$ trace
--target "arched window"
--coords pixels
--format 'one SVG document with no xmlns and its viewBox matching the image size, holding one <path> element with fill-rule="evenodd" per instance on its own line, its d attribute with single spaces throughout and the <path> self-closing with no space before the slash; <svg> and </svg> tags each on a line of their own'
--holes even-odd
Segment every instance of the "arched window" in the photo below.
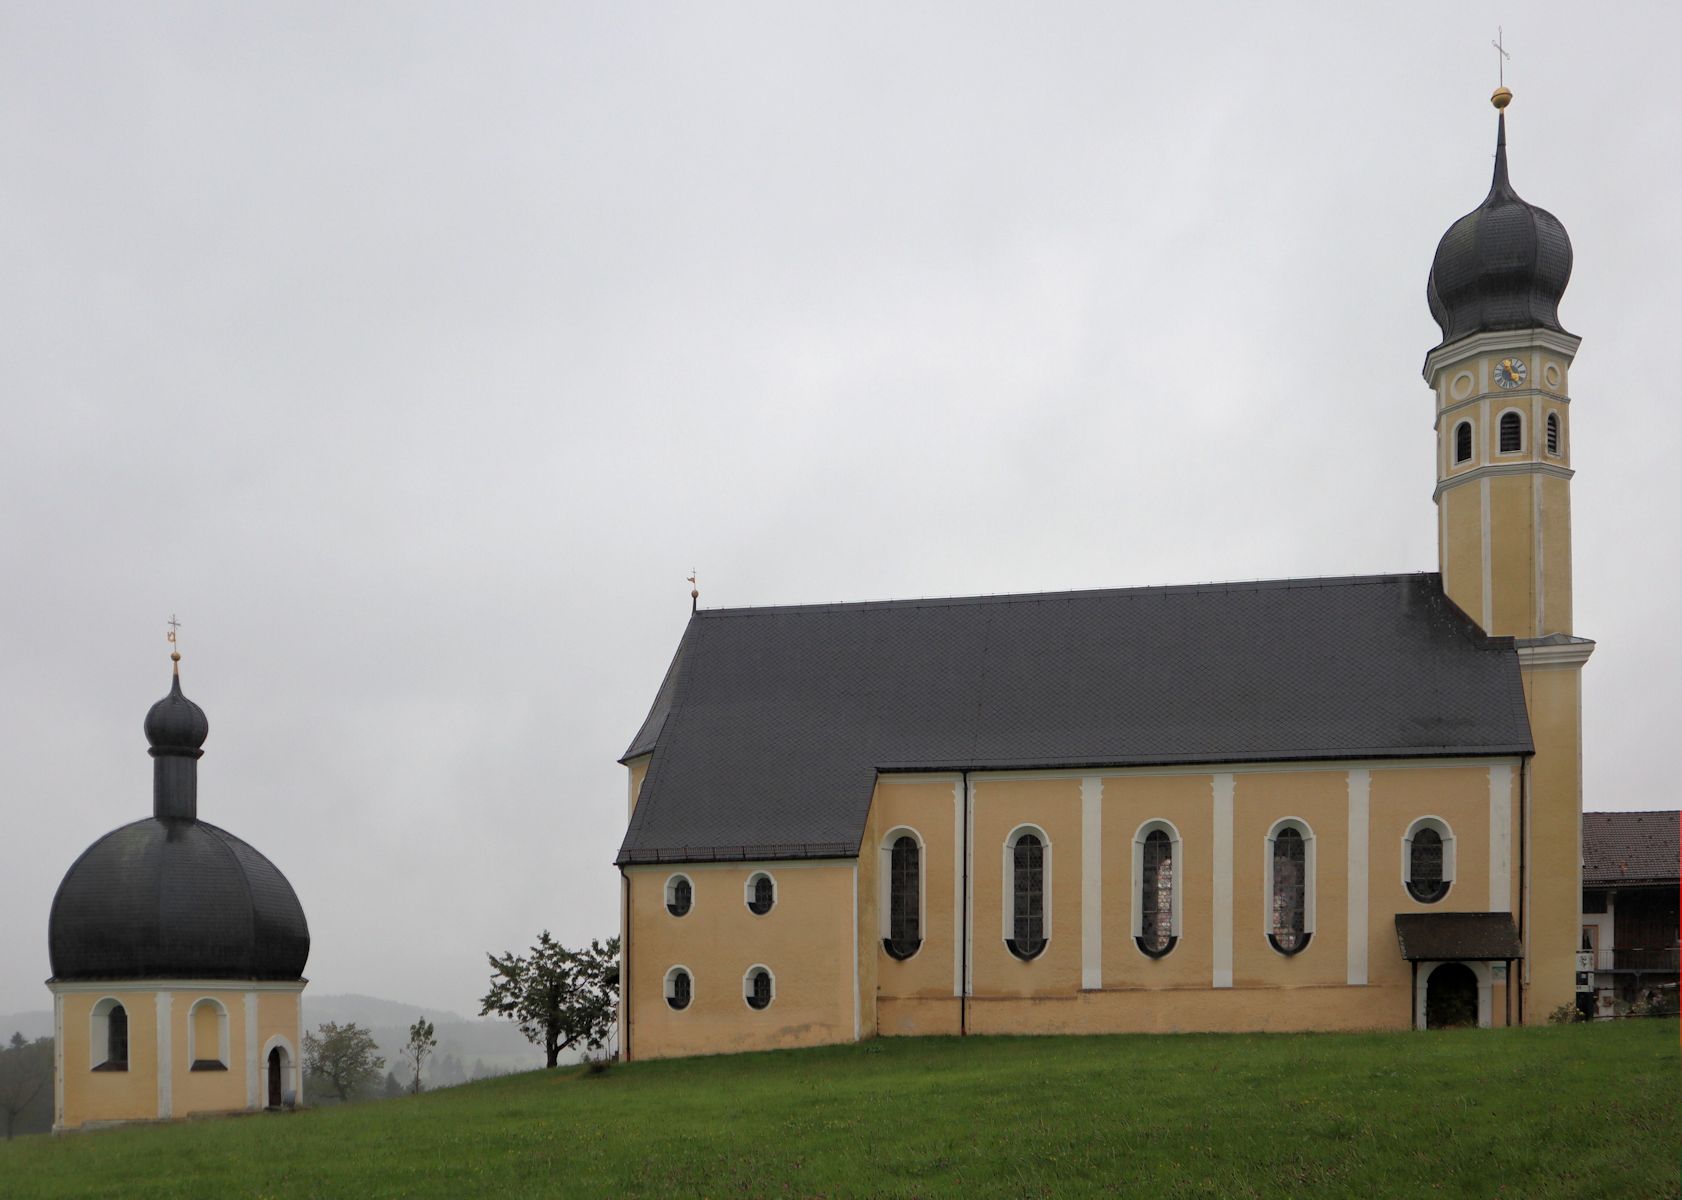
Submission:
<svg viewBox="0 0 1682 1200">
<path fill-rule="evenodd" d="M 1295 818 L 1287 818 L 1275 824 L 1268 837 L 1266 849 L 1267 885 L 1267 933 L 1270 945 L 1281 954 L 1293 955 L 1308 947 L 1314 928 L 1315 855 L 1313 834 L 1305 823 Z"/>
<path fill-rule="evenodd" d="M 228 1069 L 228 1019 L 225 1007 L 214 998 L 206 997 L 199 1000 L 193 1005 L 189 1015 L 187 1052 L 190 1071 L 224 1071 Z"/>
<path fill-rule="evenodd" d="M 892 957 L 901 961 L 916 953 L 921 944 L 921 848 L 916 837 L 908 831 L 891 836 L 886 853 L 886 880 L 887 884 L 886 927 L 883 937 L 884 949 Z"/>
<path fill-rule="evenodd" d="M 1154 958 L 1162 957 L 1173 949 L 1180 934 L 1180 882 L 1176 864 L 1180 849 L 1179 833 L 1167 821 L 1154 820 L 1144 823 L 1135 835 L 1133 850 L 1134 880 L 1132 932 L 1140 952 Z"/>
<path fill-rule="evenodd" d="M 775 995 L 775 985 L 774 978 L 768 968 L 762 965 L 756 965 L 749 969 L 744 978 L 744 1000 L 751 1009 L 763 1010 L 771 1004 Z"/>
<path fill-rule="evenodd" d="M 750 911 L 757 915 L 766 915 L 776 903 L 776 888 L 774 878 L 766 872 L 757 872 L 749 877 L 745 890 L 745 902 Z"/>
<path fill-rule="evenodd" d="M 1472 427 L 1469 422 L 1463 421 L 1455 425 L 1454 436 L 1454 461 L 1456 465 L 1469 461 L 1472 457 Z"/>
<path fill-rule="evenodd" d="M 1499 422 L 1499 451 L 1504 454 L 1522 451 L 1522 417 L 1518 412 L 1509 410 L 1501 415 Z"/>
<path fill-rule="evenodd" d="M 664 984 L 664 993 L 666 1001 L 671 1009 L 680 1011 L 686 1009 L 691 1002 L 693 991 L 692 975 L 686 967 L 675 966 L 666 973 Z"/>
<path fill-rule="evenodd" d="M 693 888 L 691 880 L 686 875 L 676 874 L 668 879 L 665 890 L 667 910 L 671 915 L 679 917 L 686 915 L 690 911 L 693 901 Z"/>
<path fill-rule="evenodd" d="M 1024 826 L 1013 833 L 1006 843 L 1006 943 L 1011 953 L 1023 960 L 1030 960 L 1042 953 L 1049 939 L 1049 908 L 1047 897 L 1050 874 L 1050 847 L 1041 830 Z"/>
<path fill-rule="evenodd" d="M 1546 446 L 1548 454 L 1556 456 L 1560 454 L 1560 424 L 1558 414 L 1550 411 L 1546 423 Z"/>
<path fill-rule="evenodd" d="M 129 1024 L 126 1008 L 114 998 L 106 997 L 97 1002 L 90 1014 L 90 1038 L 89 1045 L 93 1071 L 127 1071 L 129 1054 Z"/>
<path fill-rule="evenodd" d="M 1435 816 L 1417 819 L 1408 829 L 1403 840 L 1403 880 L 1409 895 L 1420 903 L 1436 903 L 1447 895 L 1455 875 L 1454 837 L 1447 823 Z"/>
</svg>

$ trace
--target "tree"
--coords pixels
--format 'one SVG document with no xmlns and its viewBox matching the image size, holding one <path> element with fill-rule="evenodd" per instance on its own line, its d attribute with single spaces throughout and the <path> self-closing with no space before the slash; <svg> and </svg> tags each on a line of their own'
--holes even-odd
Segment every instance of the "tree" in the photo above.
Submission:
<svg viewBox="0 0 1682 1200">
<path fill-rule="evenodd" d="M 31 1043 L 19 1032 L 14 1032 L 7 1047 L 0 1049 L 0 1113 L 4 1118 L 7 1141 L 14 1137 L 20 1115 L 34 1103 L 52 1077 L 54 1061 L 52 1038 L 43 1038 Z"/>
<path fill-rule="evenodd" d="M 389 1099 L 402 1095 L 403 1089 L 393 1072 L 387 1072 L 384 1087 L 384 1097 Z"/>
<path fill-rule="evenodd" d="M 418 1094 L 422 1089 L 421 1076 L 424 1062 L 437 1046 L 434 1025 L 423 1017 L 409 1028 L 409 1039 L 402 1051 L 403 1058 L 412 1066 L 413 1074 L 410 1093 Z"/>
<path fill-rule="evenodd" d="M 342 1025 L 328 1021 L 318 1026 L 318 1033 L 307 1033 L 304 1039 L 304 1059 L 306 1072 L 317 1077 L 335 1092 L 341 1101 L 349 1100 L 353 1095 L 377 1084 L 385 1062 L 371 1033 L 353 1022 Z"/>
<path fill-rule="evenodd" d="M 556 1067 L 560 1052 L 578 1045 L 596 1051 L 611 1039 L 615 1028 L 619 982 L 618 968 L 619 938 L 610 938 L 605 944 L 593 939 L 589 947 L 575 951 L 558 944 L 545 929 L 529 956 L 487 955 L 492 972 L 489 990 L 482 1002 L 481 1015 L 500 1015 L 516 1021 L 527 1039 L 544 1047 L 547 1067 Z"/>
</svg>

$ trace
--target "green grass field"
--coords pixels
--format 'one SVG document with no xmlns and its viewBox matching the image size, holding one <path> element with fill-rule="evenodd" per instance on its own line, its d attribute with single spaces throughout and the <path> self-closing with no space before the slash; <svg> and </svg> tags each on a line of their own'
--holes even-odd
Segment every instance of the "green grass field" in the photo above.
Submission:
<svg viewBox="0 0 1682 1200">
<path fill-rule="evenodd" d="M 412 1098 L 319 1111 L 205 1120 L 0 1144 L 0 1196 L 7 1197 L 601 1196 L 1345 1196 L 1678 1197 L 1682 1150 L 1682 1061 L 1674 1019 L 1570 1027 L 1394 1034 L 1120 1036 L 1097 1038 L 890 1039 L 816 1050 L 621 1065 L 594 1077 L 576 1068 L 511 1076 Z"/>
</svg>

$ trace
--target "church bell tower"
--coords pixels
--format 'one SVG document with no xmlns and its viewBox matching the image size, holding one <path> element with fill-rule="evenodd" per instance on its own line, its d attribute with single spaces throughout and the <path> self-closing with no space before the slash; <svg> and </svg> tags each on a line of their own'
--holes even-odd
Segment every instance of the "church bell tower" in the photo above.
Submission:
<svg viewBox="0 0 1682 1200">
<path fill-rule="evenodd" d="M 1434 391 L 1437 438 L 1436 488 L 1440 569 L 1446 594 L 1490 635 L 1514 638 L 1534 750 L 1522 760 L 1516 798 L 1519 850 L 1505 899 L 1517 917 L 1524 950 L 1520 995 L 1522 1020 L 1531 1025 L 1576 1000 L 1576 954 L 1581 935 L 1581 674 L 1595 644 L 1573 634 L 1570 497 L 1572 475 L 1569 372 L 1580 340 L 1561 326 L 1557 309 L 1570 277 L 1573 258 L 1569 237 L 1556 216 L 1519 198 L 1509 178 L 1505 114 L 1513 94 L 1503 86 L 1491 98 L 1499 114 L 1492 184 L 1484 202 L 1452 225 L 1439 242 L 1428 282 L 1428 302 L 1443 339 L 1426 357 L 1423 375 Z"/>
<path fill-rule="evenodd" d="M 1423 374 L 1435 393 L 1437 444 L 1435 499 L 1439 510 L 1439 566 L 1447 594 L 1489 634 L 1529 638 L 1572 633 L 1569 372 L 1580 340 L 1560 326 L 1557 309 L 1571 273 L 1573 248 L 1559 219 L 1519 197 L 1509 179 L 1504 111 L 1512 96 L 1504 87 L 1492 97 L 1499 114 L 1493 180 L 1485 201 L 1451 226 L 1438 245 L 1427 288 L 1430 307 L 1443 339 L 1427 356 Z"/>
</svg>

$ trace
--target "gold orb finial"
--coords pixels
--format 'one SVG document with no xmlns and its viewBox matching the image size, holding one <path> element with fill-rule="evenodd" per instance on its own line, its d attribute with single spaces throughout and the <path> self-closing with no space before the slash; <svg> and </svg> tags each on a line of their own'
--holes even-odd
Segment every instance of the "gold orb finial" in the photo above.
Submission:
<svg viewBox="0 0 1682 1200">
<path fill-rule="evenodd" d="M 1513 96 L 1512 91 L 1504 86 L 1496 88 L 1491 97 L 1491 103 L 1498 110 L 1503 110 L 1511 103 Z"/>
<path fill-rule="evenodd" d="M 170 659 L 174 665 L 173 670 L 178 674 L 178 665 L 181 657 L 177 647 L 177 632 L 181 624 L 173 614 L 167 623 L 169 628 L 166 638 L 171 647 Z"/>
</svg>

